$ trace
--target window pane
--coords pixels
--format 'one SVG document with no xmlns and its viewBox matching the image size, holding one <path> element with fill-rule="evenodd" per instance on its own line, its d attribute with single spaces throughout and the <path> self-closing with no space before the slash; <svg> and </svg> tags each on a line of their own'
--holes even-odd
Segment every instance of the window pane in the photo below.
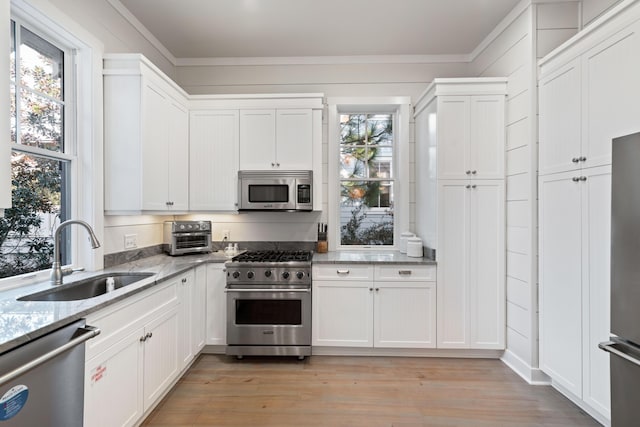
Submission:
<svg viewBox="0 0 640 427">
<path fill-rule="evenodd" d="M 11 25 L 10 30 L 11 34 L 10 41 L 10 78 L 11 82 L 15 82 L 16 78 L 15 65 L 15 22 L 11 20 Z"/>
<path fill-rule="evenodd" d="M 63 113 L 62 105 L 47 98 L 38 95 L 26 89 L 22 89 L 20 93 L 20 143 L 26 145 L 37 147 L 54 151 L 63 151 L 62 139 L 63 131 L 62 127 Z"/>
<path fill-rule="evenodd" d="M 10 143 L 17 143 L 17 133 L 16 102 L 16 98 L 15 85 L 11 83 L 10 88 Z"/>
<path fill-rule="evenodd" d="M 340 178 L 368 178 L 367 159 L 369 156 L 369 150 L 365 147 L 359 146 L 341 145 L 340 150 Z"/>
<path fill-rule="evenodd" d="M 5 215 L 0 220 L 0 277 L 7 277 L 50 268 L 52 263 L 53 245 L 51 234 L 56 224 L 67 219 L 69 204 L 68 189 L 68 166 L 66 162 L 32 156 L 14 151 L 11 158 L 12 174 L 12 207 L 5 210 Z M 68 251 L 68 236 L 63 234 L 61 241 L 62 245 L 62 264 L 68 264 L 70 259 Z"/>
<path fill-rule="evenodd" d="M 22 85 L 61 101 L 63 100 L 62 93 L 63 85 L 63 51 L 25 28 L 21 28 L 20 61 L 20 79 Z"/>
<path fill-rule="evenodd" d="M 392 114 L 373 114 L 368 116 L 368 138 L 370 144 L 381 145 L 391 145 L 393 132 L 392 125 Z"/>
<path fill-rule="evenodd" d="M 353 114 L 349 115 L 341 115 L 341 144 L 347 144 L 351 145 L 358 144 L 364 144 L 366 139 L 366 115 L 360 114 Z"/>
<path fill-rule="evenodd" d="M 341 181 L 340 221 L 341 245 L 393 245 L 393 204 L 392 193 L 393 183 L 389 181 L 376 182 L 356 181 Z"/>
</svg>

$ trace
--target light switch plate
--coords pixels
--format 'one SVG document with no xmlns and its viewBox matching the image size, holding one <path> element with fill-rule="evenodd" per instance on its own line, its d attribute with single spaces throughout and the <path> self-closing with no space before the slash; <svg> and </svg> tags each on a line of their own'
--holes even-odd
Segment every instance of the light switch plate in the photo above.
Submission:
<svg viewBox="0 0 640 427">
<path fill-rule="evenodd" d="M 137 234 L 126 234 L 124 237 L 124 248 L 126 249 L 130 249 L 137 248 Z"/>
</svg>

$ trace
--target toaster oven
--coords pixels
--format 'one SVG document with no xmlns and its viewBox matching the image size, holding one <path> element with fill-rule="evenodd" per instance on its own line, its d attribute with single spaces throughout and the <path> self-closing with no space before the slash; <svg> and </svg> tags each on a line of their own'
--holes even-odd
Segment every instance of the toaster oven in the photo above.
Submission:
<svg viewBox="0 0 640 427">
<path fill-rule="evenodd" d="M 212 230 L 211 221 L 166 221 L 164 224 L 164 249 L 168 254 L 173 256 L 194 253 L 207 253 L 212 251 Z"/>
</svg>

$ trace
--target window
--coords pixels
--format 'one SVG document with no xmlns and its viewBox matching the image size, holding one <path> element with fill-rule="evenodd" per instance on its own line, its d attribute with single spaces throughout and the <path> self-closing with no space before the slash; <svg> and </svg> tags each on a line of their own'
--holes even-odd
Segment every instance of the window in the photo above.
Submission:
<svg viewBox="0 0 640 427">
<path fill-rule="evenodd" d="M 355 245 L 359 246 L 376 245 L 392 246 L 394 242 L 394 216 L 393 208 L 394 194 L 393 153 L 394 135 L 393 131 L 394 115 L 389 113 L 351 113 L 340 115 L 340 245 Z"/>
<path fill-rule="evenodd" d="M 12 152 L 11 156 L 12 208 L 5 210 L 4 218 L 0 218 L 0 277 L 8 277 L 50 268 L 53 252 L 52 231 L 58 223 L 70 217 L 70 174 L 73 157 L 66 136 L 65 117 L 69 116 L 65 93 L 67 85 L 65 74 L 65 51 L 18 22 L 11 21 L 10 79 L 10 116 Z M 69 236 L 63 234 L 61 250 L 63 264 L 68 264 L 71 258 L 68 250 Z"/>
<path fill-rule="evenodd" d="M 378 97 L 344 98 L 327 98 L 328 124 L 328 173 L 327 186 L 328 200 L 327 221 L 330 227 L 328 235 L 330 250 L 349 249 L 393 249 L 397 247 L 399 231 L 409 230 L 409 133 L 410 97 Z"/>
</svg>

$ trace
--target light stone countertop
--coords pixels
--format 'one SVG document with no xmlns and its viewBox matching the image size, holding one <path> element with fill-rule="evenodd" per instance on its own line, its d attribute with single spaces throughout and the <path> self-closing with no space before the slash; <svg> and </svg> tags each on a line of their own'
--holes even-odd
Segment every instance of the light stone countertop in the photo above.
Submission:
<svg viewBox="0 0 640 427">
<path fill-rule="evenodd" d="M 357 251 L 335 251 L 321 254 L 315 253 L 313 257 L 313 263 L 320 264 L 411 264 L 436 265 L 435 261 L 431 259 L 423 257 L 422 258 L 410 257 L 405 254 L 398 251 Z"/>
<path fill-rule="evenodd" d="M 162 254 L 149 257 L 119 265 L 99 271 L 75 273 L 64 277 L 64 285 L 105 273 L 114 272 L 152 272 L 154 275 L 106 294 L 84 300 L 68 301 L 18 301 L 17 298 L 49 289 L 53 286 L 47 281 L 0 291 L 0 354 L 46 334 L 58 328 L 85 317 L 91 313 L 115 303 L 178 275 L 202 263 L 223 263 L 229 259 L 221 251 L 208 254 L 187 255 L 175 257 Z"/>
</svg>

